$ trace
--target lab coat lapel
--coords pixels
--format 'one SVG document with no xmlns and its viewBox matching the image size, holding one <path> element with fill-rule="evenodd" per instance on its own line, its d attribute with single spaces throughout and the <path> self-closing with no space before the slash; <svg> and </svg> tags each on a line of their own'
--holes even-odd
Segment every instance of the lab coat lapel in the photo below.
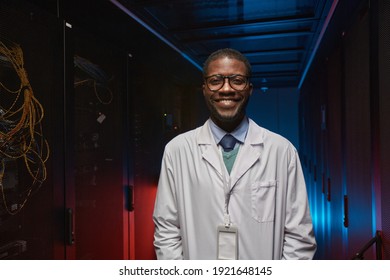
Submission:
<svg viewBox="0 0 390 280">
<path fill-rule="evenodd" d="M 202 158 L 208 162 L 222 177 L 221 163 L 220 156 L 220 152 L 218 149 L 214 139 L 210 130 L 208 122 L 211 120 L 209 120 L 201 127 L 197 142 L 202 152 Z"/>
<path fill-rule="evenodd" d="M 242 176 L 260 159 L 263 141 L 264 133 L 263 129 L 258 126 L 251 120 L 250 120 L 247 136 L 245 142 L 241 147 L 232 170 L 231 177 L 231 186 L 233 187 Z"/>
</svg>

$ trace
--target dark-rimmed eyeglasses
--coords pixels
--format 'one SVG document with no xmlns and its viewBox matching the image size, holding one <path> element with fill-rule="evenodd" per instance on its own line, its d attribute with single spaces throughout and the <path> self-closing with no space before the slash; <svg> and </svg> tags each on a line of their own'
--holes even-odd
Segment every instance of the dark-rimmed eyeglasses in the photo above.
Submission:
<svg viewBox="0 0 390 280">
<path fill-rule="evenodd" d="M 218 75 L 213 75 L 203 78 L 205 79 L 205 83 L 211 92 L 212 91 L 217 91 L 221 89 L 224 85 L 227 78 L 229 84 L 232 89 L 239 91 L 245 90 L 249 83 L 249 78 L 246 76 L 238 74 L 227 76 L 225 76 L 217 74 Z"/>
</svg>

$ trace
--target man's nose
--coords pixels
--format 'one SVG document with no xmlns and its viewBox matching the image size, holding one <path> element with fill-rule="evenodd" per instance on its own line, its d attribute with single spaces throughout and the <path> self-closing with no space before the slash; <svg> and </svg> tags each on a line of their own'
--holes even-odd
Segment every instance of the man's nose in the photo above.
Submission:
<svg viewBox="0 0 390 280">
<path fill-rule="evenodd" d="M 224 83 L 221 89 L 220 90 L 220 91 L 225 92 L 230 92 L 235 90 L 230 86 L 229 79 L 230 78 L 225 77 L 224 79 Z"/>
</svg>

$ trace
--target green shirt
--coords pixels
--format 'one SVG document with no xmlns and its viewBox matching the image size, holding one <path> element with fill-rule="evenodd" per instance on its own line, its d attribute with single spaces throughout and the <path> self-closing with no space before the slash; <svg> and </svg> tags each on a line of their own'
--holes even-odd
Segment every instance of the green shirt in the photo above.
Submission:
<svg viewBox="0 0 390 280">
<path fill-rule="evenodd" d="M 227 152 L 226 152 L 222 150 L 223 160 L 229 174 L 231 174 L 230 173 L 232 169 L 236 158 L 239 150 L 239 145 L 237 145 L 236 148 L 231 151 Z"/>
</svg>

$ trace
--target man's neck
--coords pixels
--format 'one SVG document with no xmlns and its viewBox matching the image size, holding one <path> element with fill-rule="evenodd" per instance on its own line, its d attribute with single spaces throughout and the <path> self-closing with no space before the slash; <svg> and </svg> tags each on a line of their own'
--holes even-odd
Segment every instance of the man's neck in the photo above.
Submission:
<svg viewBox="0 0 390 280">
<path fill-rule="evenodd" d="M 229 122 L 225 121 L 221 121 L 217 119 L 211 118 L 214 123 L 219 127 L 225 131 L 229 133 L 234 131 L 240 124 L 245 116 L 244 116 L 239 119 L 236 119 Z"/>
</svg>

